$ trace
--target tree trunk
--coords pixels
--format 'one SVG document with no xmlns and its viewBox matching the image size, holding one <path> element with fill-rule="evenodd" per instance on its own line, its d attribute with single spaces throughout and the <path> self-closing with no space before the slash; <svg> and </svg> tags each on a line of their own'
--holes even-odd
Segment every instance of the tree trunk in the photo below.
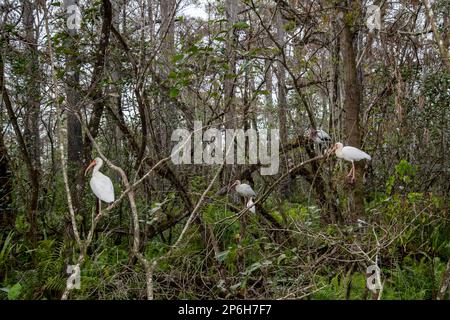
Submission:
<svg viewBox="0 0 450 320">
<path fill-rule="evenodd" d="M 281 145 L 283 146 L 288 142 L 287 121 L 287 100 L 286 77 L 286 71 L 282 62 L 278 62 L 276 66 L 277 88 L 278 120 Z M 282 199 L 288 199 L 292 194 L 293 187 L 295 180 L 290 175 L 280 182 L 279 189 Z M 286 33 L 284 27 L 285 22 L 279 10 L 276 15 L 277 37 L 277 41 L 280 46 L 284 48 L 285 36 Z M 283 151 L 283 159 L 280 159 L 280 173 L 283 174 L 288 170 L 288 154 Z M 282 208 L 280 206 L 280 211 L 284 218 L 284 215 Z"/>
<path fill-rule="evenodd" d="M 165 37 L 163 41 L 162 48 L 162 52 L 164 55 L 167 65 L 170 65 L 171 59 L 172 53 L 173 55 L 174 45 L 175 32 L 174 23 L 174 11 L 176 3 L 174 0 L 164 0 L 160 2 L 161 18 L 162 19 L 161 30 L 162 30 L 160 36 Z"/>
<path fill-rule="evenodd" d="M 265 64 L 265 70 L 268 70 L 265 74 L 265 89 L 266 89 L 268 93 L 266 96 L 266 101 L 265 116 L 269 125 L 271 125 L 275 123 L 273 117 L 273 99 L 272 95 L 273 87 L 273 79 L 272 66 L 270 61 L 266 59 Z"/>
<path fill-rule="evenodd" d="M 236 116 L 236 112 L 234 102 L 235 77 L 225 77 L 224 84 L 224 95 L 226 117 L 225 118 L 226 123 L 225 124 L 226 128 L 235 128 L 237 122 L 235 118 Z M 235 75 L 236 71 L 236 55 L 235 51 L 236 43 L 236 36 L 233 30 L 229 32 L 226 44 L 226 53 L 228 65 L 228 73 Z M 236 0 L 226 0 L 225 3 L 226 17 L 230 28 L 233 28 L 233 26 L 237 21 L 237 8 L 238 4 Z"/>
<path fill-rule="evenodd" d="M 162 42 L 160 59 L 161 59 L 163 63 L 162 74 L 164 79 L 167 79 L 171 69 L 172 62 L 172 58 L 174 54 L 175 27 L 174 23 L 176 6 L 176 0 L 164 0 L 160 1 L 161 21 L 161 30 L 159 35 Z M 166 132 L 172 127 L 170 125 L 176 122 L 177 116 L 177 110 L 172 106 L 173 102 L 170 98 L 164 97 L 162 103 L 162 112 L 164 112 L 163 121 L 155 122 L 151 124 L 148 120 L 149 125 L 156 125 L 158 129 L 157 135 L 160 137 L 159 141 L 161 149 L 164 152 L 169 149 L 170 141 L 170 133 Z M 150 114 L 154 110 L 145 110 Z M 170 123 L 169 128 L 167 127 L 167 123 Z"/>
<path fill-rule="evenodd" d="M 9 158 L 6 147 L 4 143 L 4 138 L 2 134 L 0 134 L 0 229 L 5 230 L 12 229 L 14 228 L 16 215 L 15 214 L 16 211 L 12 209 L 12 196 L 13 188 L 12 175 Z"/>
<path fill-rule="evenodd" d="M 32 1 L 24 0 L 23 3 L 23 21 L 25 29 L 25 36 L 27 43 L 27 47 L 26 51 L 29 57 L 27 68 L 27 81 L 26 104 L 24 137 L 27 143 L 27 147 L 31 156 L 34 168 L 39 172 L 41 167 L 40 154 L 39 116 L 40 104 L 40 84 L 41 80 L 39 76 L 39 65 L 37 43 L 37 31 L 34 26 L 34 19 L 36 7 Z"/>
<path fill-rule="evenodd" d="M 429 0 L 424 0 L 425 7 L 426 9 L 426 13 L 432 29 L 435 40 L 438 46 L 441 57 L 443 62 L 446 67 L 448 72 L 450 72 L 450 60 L 448 48 L 448 44 L 443 39 L 439 31 L 434 18 L 434 13 L 430 3 Z"/>
<path fill-rule="evenodd" d="M 36 183 L 33 184 L 33 190 L 31 194 L 31 208 L 28 218 L 30 225 L 30 236 L 33 244 L 37 241 L 37 212 L 39 197 L 39 192 L 40 160 L 40 147 L 39 124 L 40 93 L 39 65 L 37 43 L 37 31 L 34 27 L 35 5 L 32 1 L 25 0 L 22 2 L 23 8 L 23 22 L 25 30 L 25 36 L 27 44 L 26 52 L 29 57 L 27 68 L 28 73 L 25 112 L 24 138 L 33 169 L 33 174 Z"/>
<path fill-rule="evenodd" d="M 286 93 L 287 95 L 286 84 L 286 72 L 283 63 L 279 62 L 276 67 L 277 85 L 278 114 L 279 121 L 280 139 L 282 145 L 287 143 L 288 136 L 287 131 L 287 122 L 286 111 L 287 100 Z M 280 46 L 284 47 L 285 35 L 284 24 L 284 20 L 279 11 L 276 18 L 277 26 L 277 41 Z"/>
<path fill-rule="evenodd" d="M 361 130 L 359 121 L 361 106 L 361 85 L 358 79 L 358 75 L 356 63 L 357 55 L 354 46 L 354 40 L 357 34 L 356 28 L 357 22 L 355 17 L 359 17 L 361 9 L 359 3 L 351 1 L 343 7 L 351 9 L 344 10 L 343 29 L 341 33 L 341 43 L 343 70 L 344 96 L 344 128 L 345 144 L 358 148 L 361 146 Z M 358 216 L 362 216 L 364 211 L 364 193 L 362 183 L 362 174 L 363 166 L 356 162 L 356 180 L 355 185 L 352 190 L 352 199 L 351 218 L 355 220 Z"/>
<path fill-rule="evenodd" d="M 449 259 L 447 264 L 446 269 L 443 274 L 441 283 L 437 298 L 439 300 L 444 300 L 446 296 L 447 295 L 448 295 L 448 299 L 450 299 L 450 293 L 449 288 L 450 290 L 450 259 Z"/>
<path fill-rule="evenodd" d="M 75 214 L 81 210 L 82 203 L 81 198 L 83 186 L 83 142 L 82 127 L 75 114 L 80 111 L 81 106 L 79 105 L 80 93 L 80 64 L 78 50 L 78 34 L 77 29 L 73 28 L 67 30 L 68 36 L 65 44 L 67 53 L 65 66 L 66 84 L 65 93 L 66 91 L 66 105 L 68 109 L 67 116 L 67 149 L 68 171 L 69 184 L 71 187 L 71 193 Z M 68 7 L 78 5 L 78 0 L 64 0 L 66 13 Z M 83 221 L 88 221 L 87 217 Z"/>
<path fill-rule="evenodd" d="M 334 30 L 333 36 L 337 38 L 332 44 L 332 53 L 330 71 L 331 76 L 332 74 L 331 89 L 330 109 L 329 126 L 330 134 L 334 135 L 341 131 L 339 125 L 341 123 L 340 119 L 339 106 L 340 97 L 339 76 L 339 63 L 340 47 L 340 43 L 338 35 L 339 31 L 339 23 L 334 18 L 331 23 L 331 25 Z M 337 139 L 340 137 L 336 137 Z"/>
<path fill-rule="evenodd" d="M 233 29 L 233 26 L 237 21 L 238 4 L 237 0 L 225 0 L 225 6 L 226 18 L 228 22 L 228 28 L 232 29 L 228 34 L 226 41 L 226 53 L 228 70 L 225 70 L 224 89 L 224 124 L 226 129 L 234 129 L 237 125 L 235 99 L 234 95 L 235 93 L 236 69 L 236 35 Z M 224 168 L 221 178 L 224 184 L 228 184 L 232 178 L 236 175 L 236 165 L 231 165 Z M 234 75 L 232 76 L 226 76 L 228 75 Z"/>
</svg>

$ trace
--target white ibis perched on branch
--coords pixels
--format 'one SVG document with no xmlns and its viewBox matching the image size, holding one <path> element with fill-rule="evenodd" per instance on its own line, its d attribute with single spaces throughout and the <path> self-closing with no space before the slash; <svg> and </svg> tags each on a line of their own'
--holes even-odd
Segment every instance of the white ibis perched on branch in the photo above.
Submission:
<svg viewBox="0 0 450 320">
<path fill-rule="evenodd" d="M 330 155 L 334 151 L 336 155 L 339 158 L 343 159 L 352 163 L 352 168 L 347 176 L 348 177 L 352 176 L 351 177 L 352 184 L 355 180 L 355 167 L 354 163 L 355 161 L 359 161 L 364 159 L 371 160 L 371 156 L 366 153 L 363 151 L 351 146 L 346 146 L 344 147 L 342 143 L 338 142 L 334 146 L 330 151 Z"/>
<path fill-rule="evenodd" d="M 229 189 L 230 190 L 234 188 L 237 193 L 242 197 L 243 197 L 247 207 L 250 208 L 250 212 L 255 212 L 255 206 L 254 208 L 253 198 L 257 196 L 256 195 L 255 191 L 252 189 L 250 185 L 243 183 L 240 182 L 240 180 L 236 180 L 231 186 Z"/>
<path fill-rule="evenodd" d="M 331 142 L 331 138 L 329 134 L 323 130 L 321 129 L 315 130 L 317 129 L 310 128 L 308 131 L 308 136 L 314 143 L 318 144 L 322 144 Z"/>
<path fill-rule="evenodd" d="M 90 180 L 90 186 L 93 192 L 99 200 L 103 201 L 107 203 L 110 203 L 114 201 L 114 191 L 113 184 L 110 178 L 103 174 L 98 170 L 103 166 L 103 161 L 101 158 L 97 157 L 90 163 L 85 172 L 85 176 L 89 170 L 93 167 L 93 171 L 92 176 Z"/>
</svg>

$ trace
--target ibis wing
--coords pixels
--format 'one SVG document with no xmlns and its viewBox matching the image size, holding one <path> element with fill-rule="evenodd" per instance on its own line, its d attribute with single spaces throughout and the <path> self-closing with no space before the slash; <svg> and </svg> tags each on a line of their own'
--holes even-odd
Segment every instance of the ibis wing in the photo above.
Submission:
<svg viewBox="0 0 450 320">
<path fill-rule="evenodd" d="M 366 153 L 365 152 L 354 147 L 348 146 L 347 146 L 342 149 L 342 152 L 346 158 L 351 161 L 358 161 L 364 159 L 366 159 L 371 160 L 371 156 Z"/>
<path fill-rule="evenodd" d="M 256 195 L 255 191 L 252 189 L 250 185 L 246 184 L 242 184 L 240 185 L 242 192 L 241 192 L 244 196 L 251 197 L 255 197 Z"/>
<path fill-rule="evenodd" d="M 99 172 L 91 178 L 90 183 L 91 188 L 94 194 L 101 200 L 107 203 L 110 203 L 114 201 L 114 190 L 112 182 L 109 177 L 105 176 Z"/>
<path fill-rule="evenodd" d="M 322 141 L 331 141 L 331 137 L 324 131 L 322 130 L 318 130 L 317 133 L 317 137 Z"/>
</svg>

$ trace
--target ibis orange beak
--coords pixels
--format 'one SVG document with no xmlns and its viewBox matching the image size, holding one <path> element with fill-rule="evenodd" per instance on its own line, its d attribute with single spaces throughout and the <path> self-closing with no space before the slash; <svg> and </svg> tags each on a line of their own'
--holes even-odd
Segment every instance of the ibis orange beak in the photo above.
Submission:
<svg viewBox="0 0 450 320">
<path fill-rule="evenodd" d="M 86 169 L 85 172 L 85 176 L 86 176 L 88 172 L 92 167 L 96 165 L 96 161 L 94 160 L 93 160 Z"/>
<path fill-rule="evenodd" d="M 335 145 L 329 149 L 326 154 L 327 154 L 327 158 L 328 157 L 336 150 L 336 145 Z"/>
</svg>

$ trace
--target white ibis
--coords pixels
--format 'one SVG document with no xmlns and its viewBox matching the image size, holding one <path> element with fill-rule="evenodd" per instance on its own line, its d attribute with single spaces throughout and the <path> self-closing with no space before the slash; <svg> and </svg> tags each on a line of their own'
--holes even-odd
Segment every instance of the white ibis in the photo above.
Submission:
<svg viewBox="0 0 450 320">
<path fill-rule="evenodd" d="M 330 155 L 334 151 L 336 155 L 339 158 L 343 159 L 352 163 L 352 168 L 347 176 L 348 177 L 352 176 L 351 180 L 352 184 L 355 180 L 355 167 L 354 163 L 355 161 L 359 161 L 364 159 L 371 160 L 371 156 L 366 153 L 363 151 L 351 146 L 346 146 L 344 147 L 342 143 L 338 142 L 334 146 L 330 151 Z"/>
<path fill-rule="evenodd" d="M 253 197 L 257 197 L 255 192 L 251 187 L 250 185 L 243 183 L 242 183 L 238 180 L 236 180 L 231 186 L 229 189 L 230 190 L 234 188 L 237 193 L 244 198 L 245 203 L 248 204 L 250 200 L 251 202 Z"/>
<path fill-rule="evenodd" d="M 103 201 L 107 203 L 110 203 L 114 201 L 114 191 L 113 184 L 110 178 L 103 174 L 99 170 L 103 164 L 103 160 L 97 156 L 90 164 L 85 171 L 85 176 L 89 170 L 93 167 L 93 171 L 92 176 L 90 180 L 90 186 L 93 192 L 99 200 Z"/>
<path fill-rule="evenodd" d="M 321 129 L 315 130 L 317 129 L 310 128 L 308 131 L 308 136 L 314 143 L 318 144 L 322 144 L 326 143 L 331 142 L 331 138 L 328 133 Z"/>
</svg>

